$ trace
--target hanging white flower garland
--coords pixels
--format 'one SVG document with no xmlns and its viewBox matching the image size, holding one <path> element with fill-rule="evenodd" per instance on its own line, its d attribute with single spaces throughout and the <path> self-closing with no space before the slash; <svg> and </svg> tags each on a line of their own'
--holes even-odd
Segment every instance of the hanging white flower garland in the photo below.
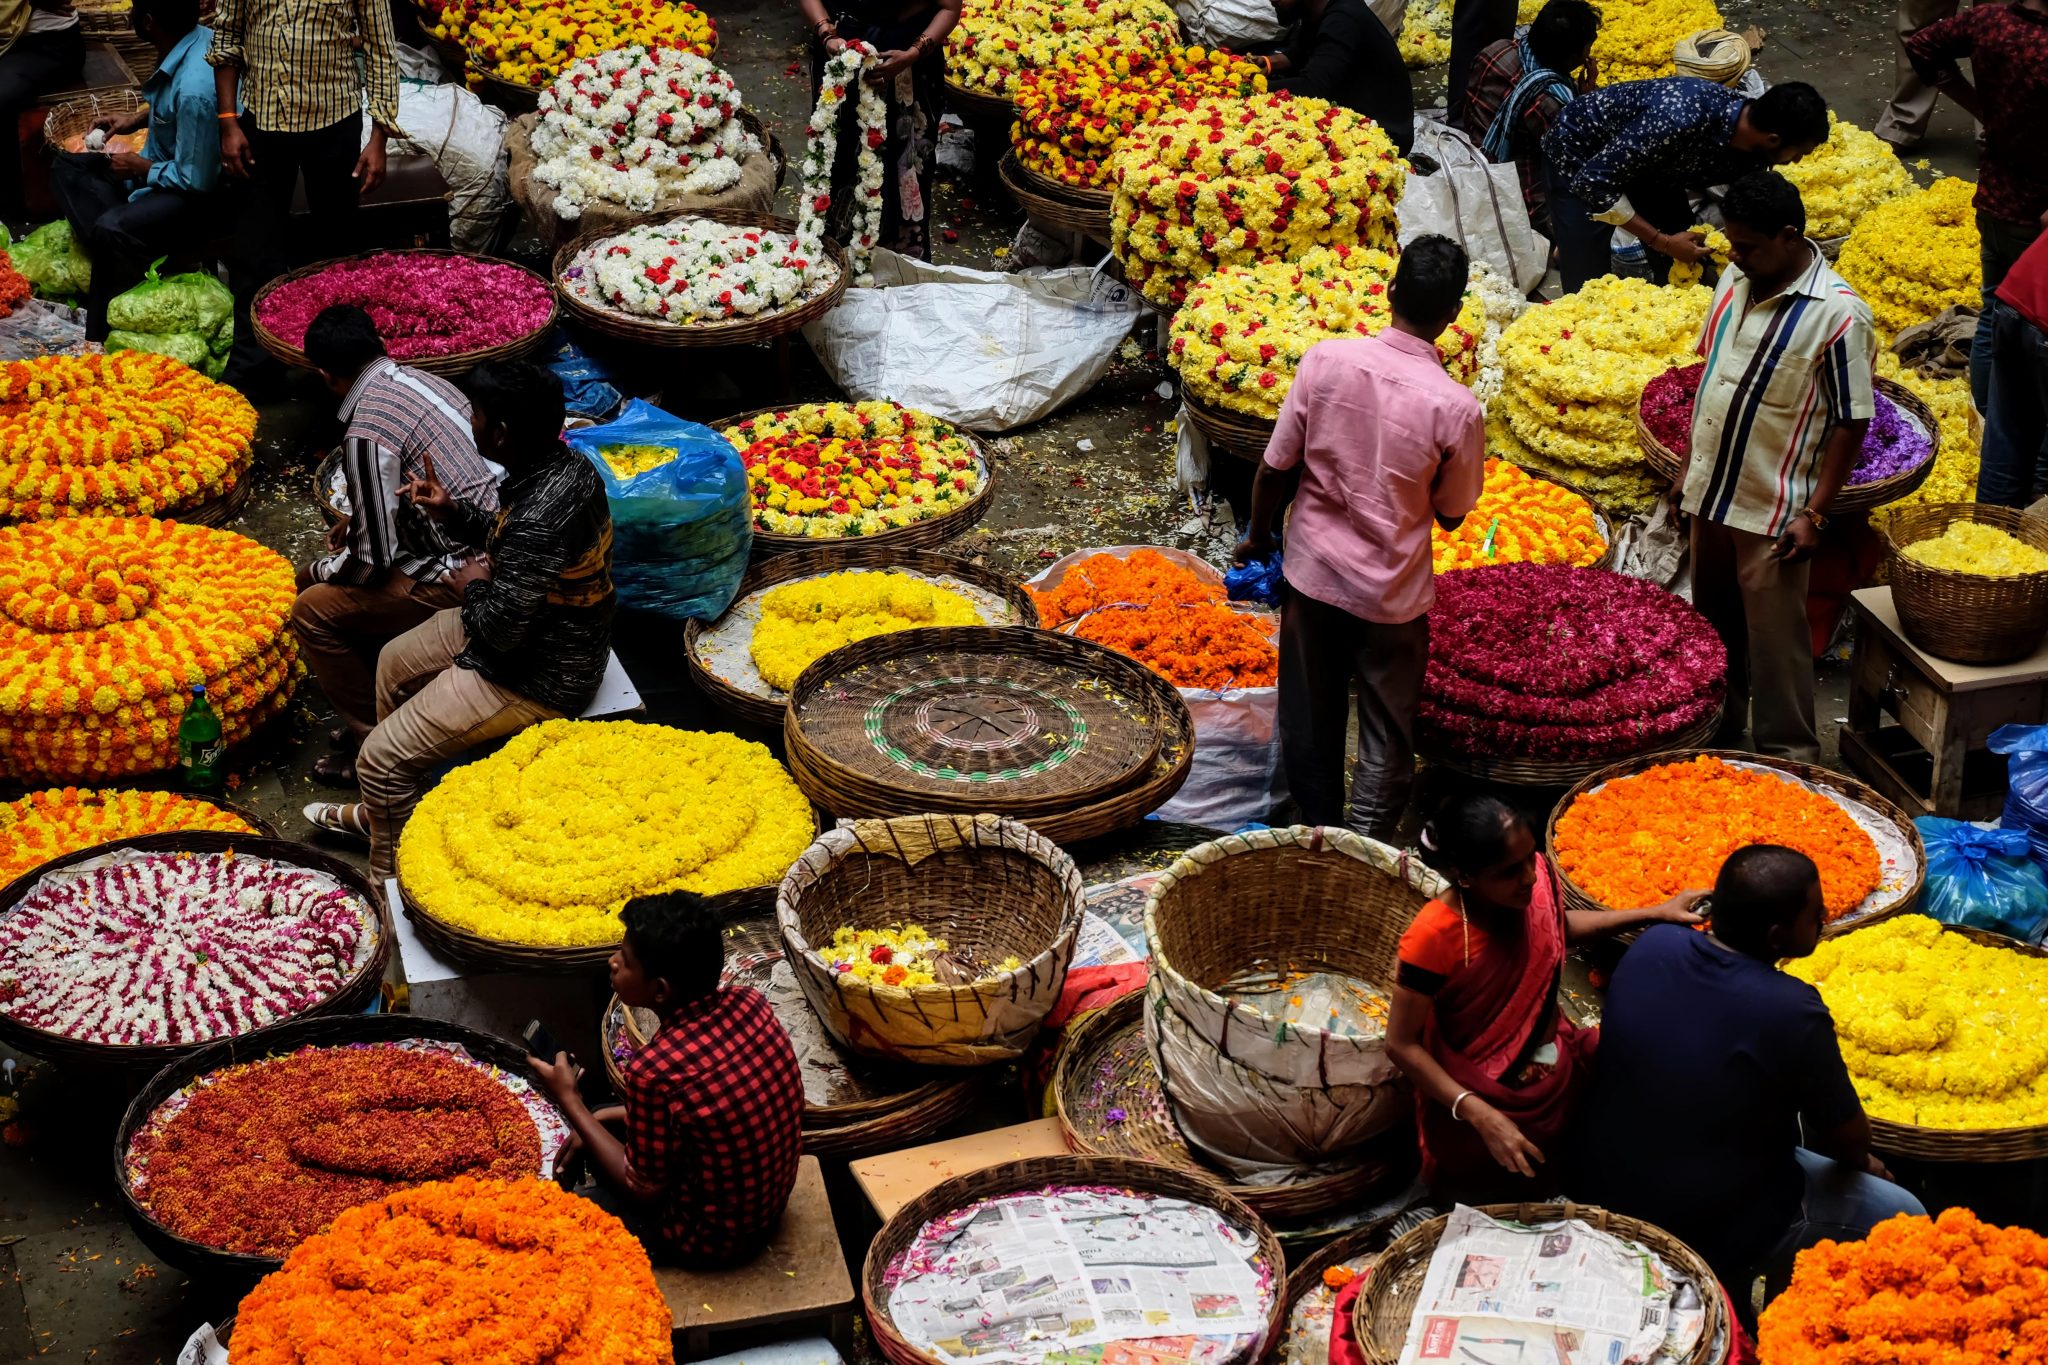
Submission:
<svg viewBox="0 0 2048 1365">
<path fill-rule="evenodd" d="M 802 252 L 814 255 L 822 251 L 827 216 L 832 206 L 832 175 L 837 157 L 839 115 L 849 90 L 857 91 L 857 112 L 860 134 L 857 156 L 857 177 L 847 253 L 855 284 L 872 285 L 871 258 L 879 236 L 882 213 L 883 147 L 886 140 L 887 107 L 879 93 L 860 79 L 862 70 L 877 55 L 870 45 L 851 40 L 828 60 L 822 76 L 819 98 L 807 126 L 808 137 L 802 167 L 797 243 Z"/>
</svg>

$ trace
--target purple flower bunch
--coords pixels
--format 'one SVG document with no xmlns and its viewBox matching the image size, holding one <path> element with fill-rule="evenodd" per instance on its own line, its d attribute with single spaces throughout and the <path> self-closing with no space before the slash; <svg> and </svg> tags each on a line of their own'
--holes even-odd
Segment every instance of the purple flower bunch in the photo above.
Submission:
<svg viewBox="0 0 2048 1365">
<path fill-rule="evenodd" d="M 311 275 L 282 283 L 265 298 L 257 319 L 286 344 L 302 348 L 307 327 L 325 307 L 350 303 L 368 311 L 391 358 L 402 362 L 500 346 L 528 336 L 548 323 L 552 309 L 552 292 L 544 282 L 520 268 L 470 257 L 395 252 L 335 263 Z"/>
<path fill-rule="evenodd" d="M 1418 725 L 1426 747 L 1468 758 L 1516 757 L 1595 762 L 1616 760 L 1683 733 L 1717 712 L 1726 694 L 1726 649 L 1707 620 L 1683 600 L 1655 585 L 1601 569 L 1516 563 L 1447 572 L 1437 577 L 1437 602 L 1430 615 L 1431 651 Z"/>
<path fill-rule="evenodd" d="M 1847 483 L 1852 486 L 1877 482 L 1916 468 L 1932 456 L 1932 438 L 1882 392 L 1875 394 L 1875 414 Z M 1670 369 L 1646 385 L 1641 405 L 1644 422 L 1663 445 L 1682 454 L 1690 445 L 1694 399 L 1705 369 L 1704 363 Z"/>
</svg>

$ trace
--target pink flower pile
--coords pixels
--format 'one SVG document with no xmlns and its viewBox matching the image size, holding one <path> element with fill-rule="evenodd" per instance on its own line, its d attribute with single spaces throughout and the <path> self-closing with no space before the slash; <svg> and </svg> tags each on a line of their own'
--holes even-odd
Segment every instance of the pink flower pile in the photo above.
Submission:
<svg viewBox="0 0 2048 1365">
<path fill-rule="evenodd" d="M 1430 659 L 1417 726 L 1424 747 L 1466 758 L 1520 758 L 1592 762 L 1615 761 L 1675 737 L 1715 714 L 1726 694 L 1726 650 L 1708 621 L 1685 601 L 1655 585 L 1601 569 L 1517 563 L 1448 572 L 1437 576 L 1437 602 L 1430 615 Z"/>
<path fill-rule="evenodd" d="M 354 304 L 369 312 L 391 358 L 402 362 L 499 346 L 525 338 L 548 323 L 552 308 L 552 290 L 536 276 L 515 267 L 469 257 L 406 253 L 382 253 L 359 260 L 337 262 L 314 274 L 281 284 L 264 299 L 257 319 L 286 344 L 302 348 L 307 327 L 324 308 L 339 304 Z"/>
</svg>

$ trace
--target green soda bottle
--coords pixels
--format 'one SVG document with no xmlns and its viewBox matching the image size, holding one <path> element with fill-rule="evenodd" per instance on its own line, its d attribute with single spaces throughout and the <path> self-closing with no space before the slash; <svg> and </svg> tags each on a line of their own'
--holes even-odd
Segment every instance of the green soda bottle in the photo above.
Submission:
<svg viewBox="0 0 2048 1365">
<path fill-rule="evenodd" d="M 222 787 L 224 746 L 220 719 L 207 700 L 205 685 L 192 686 L 192 697 L 178 727 L 179 758 L 186 788 L 199 791 L 218 791 Z"/>
</svg>

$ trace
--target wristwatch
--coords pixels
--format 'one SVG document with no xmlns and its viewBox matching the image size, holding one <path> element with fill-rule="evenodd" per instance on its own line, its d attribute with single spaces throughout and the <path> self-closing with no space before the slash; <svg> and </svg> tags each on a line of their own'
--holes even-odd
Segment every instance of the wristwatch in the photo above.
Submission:
<svg viewBox="0 0 2048 1365">
<path fill-rule="evenodd" d="M 1831 519 L 1810 506 L 1803 507 L 1800 514 L 1806 517 L 1817 531 L 1825 531 Z"/>
</svg>

